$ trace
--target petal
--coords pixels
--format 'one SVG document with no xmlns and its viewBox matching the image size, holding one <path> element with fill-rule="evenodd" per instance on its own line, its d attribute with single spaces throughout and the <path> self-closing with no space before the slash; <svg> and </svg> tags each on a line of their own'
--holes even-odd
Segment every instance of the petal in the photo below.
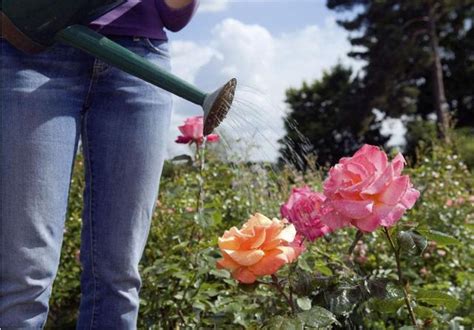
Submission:
<svg viewBox="0 0 474 330">
<path fill-rule="evenodd" d="M 378 198 L 378 200 L 386 204 L 391 205 L 396 205 L 402 198 L 405 194 L 408 188 L 409 184 L 409 176 L 402 176 L 393 180 L 381 194 Z"/>
<path fill-rule="evenodd" d="M 194 130 L 193 126 L 189 125 L 183 125 L 178 127 L 181 132 L 185 137 L 194 138 Z"/>
<path fill-rule="evenodd" d="M 372 213 L 374 202 L 370 200 L 355 201 L 353 200 L 335 200 L 330 203 L 334 208 L 337 211 L 343 215 L 351 219 L 359 219 L 367 217 Z"/>
<path fill-rule="evenodd" d="M 354 156 L 355 156 L 359 154 L 363 154 L 375 167 L 378 171 L 382 171 L 386 168 L 388 161 L 387 155 L 379 147 L 365 144 Z"/>
<path fill-rule="evenodd" d="M 280 250 L 285 257 L 286 263 L 290 263 L 294 261 L 300 254 L 302 251 L 302 250 L 292 246 L 281 246 L 276 249 Z"/>
<path fill-rule="evenodd" d="M 249 270 L 253 273 L 258 276 L 269 275 L 273 274 L 284 265 L 287 263 L 285 255 L 284 256 L 280 250 L 272 250 L 263 258 L 256 264 L 249 267 Z"/>
<path fill-rule="evenodd" d="M 227 253 L 233 260 L 234 261 L 240 265 L 245 266 L 249 266 L 254 264 L 261 260 L 265 254 L 262 250 L 246 250 L 242 251 L 238 250 L 223 250 L 223 252 Z"/>
<path fill-rule="evenodd" d="M 380 225 L 380 219 L 375 215 L 371 215 L 371 216 L 361 219 L 354 220 L 352 223 L 355 226 L 360 230 L 364 232 L 372 232 L 377 229 Z"/>
<path fill-rule="evenodd" d="M 408 209 L 412 208 L 415 203 L 419 197 L 420 196 L 420 192 L 417 190 L 413 188 L 409 188 L 406 192 L 401 201 L 402 204 Z"/>
<path fill-rule="evenodd" d="M 334 230 L 342 228 L 348 226 L 350 223 L 350 218 L 348 218 L 337 212 L 337 211 L 333 210 L 324 214 L 321 218 L 321 222 L 322 222 L 326 225 L 332 230 Z"/>
<path fill-rule="evenodd" d="M 369 174 L 363 165 L 355 162 L 351 162 L 346 164 L 345 168 L 354 175 L 357 175 L 361 177 L 364 177 Z"/>
<path fill-rule="evenodd" d="M 365 196 L 377 194 L 384 190 L 385 187 L 389 184 L 390 184 L 394 176 L 393 169 L 392 165 L 388 165 L 381 175 L 377 177 L 372 184 L 371 184 L 366 188 L 361 191 L 362 196 Z"/>
<path fill-rule="evenodd" d="M 365 168 L 366 174 L 366 175 L 370 175 L 374 173 L 378 170 L 376 166 L 373 163 L 366 155 L 362 154 L 361 154 L 351 158 L 351 163 L 355 163 L 360 165 Z"/>
<path fill-rule="evenodd" d="M 257 277 L 245 267 L 241 267 L 233 272 L 232 274 L 233 278 L 239 281 L 240 282 L 248 284 L 254 283 L 256 281 Z"/>
<path fill-rule="evenodd" d="M 291 208 L 290 204 L 290 200 L 289 199 L 288 203 L 284 204 L 280 207 L 280 213 L 282 217 L 288 220 L 292 220 L 293 217 L 292 216 L 291 211 L 290 213 Z M 291 200 L 291 197 L 290 198 Z"/>
<path fill-rule="evenodd" d="M 296 230 L 293 224 L 286 226 L 276 237 L 275 239 L 284 240 L 282 241 L 291 242 L 294 240 L 296 234 Z"/>
<path fill-rule="evenodd" d="M 406 210 L 406 209 L 402 204 L 398 204 L 394 206 L 386 205 L 379 205 L 375 208 L 374 212 L 379 219 L 380 219 L 380 223 L 382 226 L 389 227 L 393 225 L 399 220 L 400 220 Z"/>
<path fill-rule="evenodd" d="M 192 141 L 192 138 L 190 137 L 182 136 L 178 136 L 176 140 L 175 141 L 176 143 L 185 144 L 186 144 Z"/>
<path fill-rule="evenodd" d="M 234 226 L 228 230 L 224 232 L 223 238 L 233 237 L 233 236 L 244 239 L 248 239 L 248 238 L 252 237 L 252 236 L 240 230 Z"/>
<path fill-rule="evenodd" d="M 261 226 L 255 226 L 257 227 L 253 227 L 254 231 L 254 236 L 250 238 L 249 238 L 241 243 L 240 249 L 245 250 L 255 249 L 260 247 L 265 241 L 266 237 L 266 228 Z"/>
<path fill-rule="evenodd" d="M 216 262 L 216 265 L 218 269 L 222 269 L 222 268 L 230 270 L 231 272 L 240 267 L 240 265 L 236 263 L 231 259 L 225 255 L 224 254 L 224 258 L 220 259 Z"/>
<path fill-rule="evenodd" d="M 235 250 L 239 249 L 240 245 L 240 242 L 238 238 L 234 236 L 229 236 L 231 237 L 224 237 L 218 238 L 218 245 L 220 249 Z"/>
<path fill-rule="evenodd" d="M 271 220 L 265 216 L 259 213 L 256 213 L 250 218 L 244 226 L 245 227 L 249 226 L 250 227 L 257 226 L 262 226 L 267 227 L 271 225 L 272 224 L 272 220 Z"/>
<path fill-rule="evenodd" d="M 216 142 L 218 142 L 220 138 L 219 135 L 215 134 L 209 134 L 208 136 L 207 134 L 206 141 L 211 143 Z"/>
<path fill-rule="evenodd" d="M 398 153 L 392 161 L 392 164 L 395 176 L 400 176 L 406 162 L 402 154 L 400 153 Z"/>
</svg>

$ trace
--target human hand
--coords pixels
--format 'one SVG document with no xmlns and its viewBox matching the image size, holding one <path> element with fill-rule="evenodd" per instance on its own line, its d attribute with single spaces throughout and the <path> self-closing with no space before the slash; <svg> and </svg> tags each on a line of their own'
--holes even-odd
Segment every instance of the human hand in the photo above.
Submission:
<svg viewBox="0 0 474 330">
<path fill-rule="evenodd" d="M 180 9 L 190 4 L 193 0 L 164 0 L 165 2 L 170 8 L 175 9 Z"/>
</svg>

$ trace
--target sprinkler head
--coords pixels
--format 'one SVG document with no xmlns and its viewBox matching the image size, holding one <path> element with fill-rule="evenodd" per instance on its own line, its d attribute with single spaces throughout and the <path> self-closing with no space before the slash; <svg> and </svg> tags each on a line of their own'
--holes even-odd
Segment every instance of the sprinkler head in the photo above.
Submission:
<svg viewBox="0 0 474 330">
<path fill-rule="evenodd" d="M 235 92 L 237 85 L 237 80 L 233 78 L 223 86 L 214 92 L 207 95 L 205 99 L 203 104 L 204 114 L 204 136 L 211 134 L 214 129 L 220 124 L 227 114 L 232 104 L 234 98 Z"/>
</svg>

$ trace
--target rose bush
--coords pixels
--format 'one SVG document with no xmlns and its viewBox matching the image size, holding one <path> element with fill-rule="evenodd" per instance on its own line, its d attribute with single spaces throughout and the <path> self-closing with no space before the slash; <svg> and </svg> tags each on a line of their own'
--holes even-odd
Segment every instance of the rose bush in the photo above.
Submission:
<svg viewBox="0 0 474 330">
<path fill-rule="evenodd" d="M 223 257 L 216 247 L 223 232 L 234 226 L 238 228 L 255 211 L 274 217 L 293 186 L 301 187 L 306 185 L 314 191 L 322 191 L 322 179 L 327 173 L 312 169 L 303 173 L 284 168 L 276 169 L 265 164 L 224 164 L 208 149 L 205 170 L 201 173 L 193 164 L 167 161 L 164 170 L 158 205 L 155 210 L 149 238 L 141 265 L 142 282 L 138 329 L 215 328 L 221 329 L 250 328 L 285 329 L 305 326 L 309 328 L 352 327 L 367 329 L 395 329 L 411 323 L 397 282 L 396 263 L 382 230 L 363 236 L 350 257 L 347 252 L 357 229 L 352 226 L 330 233 L 327 241 L 321 239 L 312 244 L 306 244 L 306 251 L 293 262 L 279 269 L 277 276 L 286 296 L 293 296 L 297 317 L 293 314 L 288 303 L 271 282 L 251 285 L 239 284 L 226 269 L 216 269 L 216 262 Z M 400 247 L 400 263 L 406 279 L 410 283 L 411 297 L 419 324 L 435 329 L 473 328 L 474 250 L 469 246 L 474 238 L 474 206 L 468 201 L 474 190 L 474 180 L 460 158 L 450 150 L 438 149 L 420 151 L 420 161 L 406 170 L 421 196 L 415 207 L 390 229 L 395 245 Z M 71 194 L 60 268 L 53 288 L 47 329 L 74 328 L 79 303 L 80 265 L 75 260 L 80 243 L 82 192 L 84 183 L 82 158 L 78 156 L 71 187 Z M 196 214 L 198 176 L 202 176 L 206 193 L 202 217 Z M 467 202 L 445 206 L 447 199 L 458 200 L 462 198 Z M 423 242 L 429 246 L 422 252 Z"/>
</svg>

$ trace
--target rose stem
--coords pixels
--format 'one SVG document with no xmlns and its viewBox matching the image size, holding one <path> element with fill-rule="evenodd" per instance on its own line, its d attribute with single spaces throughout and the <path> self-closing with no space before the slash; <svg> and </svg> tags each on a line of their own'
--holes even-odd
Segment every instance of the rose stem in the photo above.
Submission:
<svg viewBox="0 0 474 330">
<path fill-rule="evenodd" d="M 202 150 L 200 143 L 196 141 L 194 142 L 196 147 L 195 158 L 195 163 L 199 169 L 198 180 L 199 188 L 198 188 L 196 204 L 196 211 L 198 215 L 199 220 L 201 220 L 202 209 L 202 205 L 204 201 L 203 194 L 203 165 L 204 165 L 203 161 L 204 153 Z M 190 242 L 192 242 L 194 238 L 195 232 L 197 228 L 194 221 L 193 225 L 189 239 Z"/>
<path fill-rule="evenodd" d="M 283 288 L 278 280 L 278 279 L 274 273 L 271 277 L 273 281 L 273 285 L 286 300 L 287 301 L 291 308 L 293 316 L 296 313 L 294 304 L 292 300 L 286 295 L 283 289 Z"/>
<path fill-rule="evenodd" d="M 396 261 L 398 276 L 399 283 L 402 288 L 402 289 L 404 296 L 405 303 L 409 312 L 410 317 L 412 322 L 415 327 L 417 327 L 417 323 L 415 314 L 412 308 L 409 297 L 406 285 L 404 282 L 403 278 L 401 265 L 400 260 L 400 253 L 399 255 L 400 250 L 396 248 L 389 231 L 387 227 L 383 227 L 387 238 L 393 251 L 394 252 Z"/>
<path fill-rule="evenodd" d="M 364 233 L 362 231 L 358 230 L 356 234 L 353 242 L 350 247 L 348 251 L 348 255 L 351 256 L 359 240 L 363 237 Z"/>
</svg>

